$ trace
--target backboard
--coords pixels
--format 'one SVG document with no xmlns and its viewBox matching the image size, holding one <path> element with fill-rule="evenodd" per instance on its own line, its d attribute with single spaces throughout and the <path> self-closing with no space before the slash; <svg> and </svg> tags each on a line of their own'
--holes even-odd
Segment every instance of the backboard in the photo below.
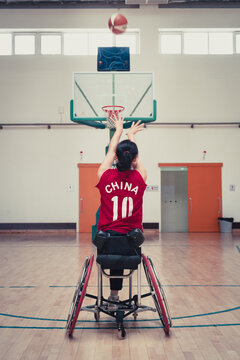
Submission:
<svg viewBox="0 0 240 360">
<path fill-rule="evenodd" d="M 97 70 L 100 71 L 130 71 L 130 52 L 129 47 L 98 47 L 97 66 Z"/>
<path fill-rule="evenodd" d="M 71 120 L 75 122 L 82 123 L 87 125 L 101 128 L 105 128 L 106 119 L 102 107 L 108 105 L 120 105 L 124 107 L 123 116 L 125 120 L 124 128 L 131 126 L 132 121 L 140 120 L 143 122 L 150 122 L 156 120 L 156 101 L 154 101 L 154 95 L 153 72 L 93 72 L 89 73 L 85 72 L 75 72 L 73 78 L 73 99 L 71 102 Z"/>
</svg>

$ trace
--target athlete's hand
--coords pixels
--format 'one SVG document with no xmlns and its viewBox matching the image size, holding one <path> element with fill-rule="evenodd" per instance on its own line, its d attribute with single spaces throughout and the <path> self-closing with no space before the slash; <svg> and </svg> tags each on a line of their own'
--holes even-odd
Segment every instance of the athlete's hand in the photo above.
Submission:
<svg viewBox="0 0 240 360">
<path fill-rule="evenodd" d="M 144 125 L 140 120 L 136 123 L 133 122 L 130 129 L 129 130 L 126 135 L 128 136 L 129 140 L 134 141 L 131 139 L 134 139 L 134 135 L 138 132 L 144 130 Z"/>
<path fill-rule="evenodd" d="M 121 114 L 120 112 L 117 117 L 115 114 L 112 115 L 111 120 L 113 123 L 117 132 L 117 130 L 123 131 L 123 125 L 124 119 Z"/>
</svg>

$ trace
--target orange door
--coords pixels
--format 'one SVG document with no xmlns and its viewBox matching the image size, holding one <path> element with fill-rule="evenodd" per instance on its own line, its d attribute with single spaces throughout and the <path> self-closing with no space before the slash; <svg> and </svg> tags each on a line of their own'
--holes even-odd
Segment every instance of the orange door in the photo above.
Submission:
<svg viewBox="0 0 240 360">
<path fill-rule="evenodd" d="M 100 203 L 100 197 L 98 189 L 95 187 L 98 182 L 97 175 L 97 170 L 100 164 L 78 164 L 79 170 L 79 232 L 92 232 L 92 225 L 95 225 L 96 221 L 96 212 L 99 207 Z"/>
<path fill-rule="evenodd" d="M 222 217 L 221 178 L 221 164 L 209 164 L 196 166 L 189 164 L 188 167 L 188 224 L 189 232 L 219 232 L 218 217 Z"/>
</svg>

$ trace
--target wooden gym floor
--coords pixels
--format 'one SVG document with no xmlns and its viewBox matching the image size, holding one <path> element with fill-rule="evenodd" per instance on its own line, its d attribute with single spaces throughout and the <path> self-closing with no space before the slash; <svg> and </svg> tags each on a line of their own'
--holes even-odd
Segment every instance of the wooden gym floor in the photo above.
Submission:
<svg viewBox="0 0 240 360">
<path fill-rule="evenodd" d="M 92 253 L 91 238 L 90 234 L 59 233 L 30 233 L 0 234 L 0 360 L 76 360 L 110 360 L 115 359 L 130 360 L 176 360 L 180 359 L 191 360 L 240 360 L 240 280 L 239 276 L 240 252 L 240 233 L 224 234 L 212 233 L 164 234 L 146 231 L 143 252 L 151 257 L 157 270 L 167 298 L 173 321 L 170 336 L 166 336 L 155 313 L 151 312 L 140 313 L 136 322 L 130 315 L 125 322 L 127 335 L 123 341 L 119 339 L 112 319 L 102 314 L 99 324 L 95 323 L 93 313 L 81 312 L 72 340 L 65 336 L 65 322 L 82 265 L 86 256 Z M 89 293 L 96 294 L 96 265 L 94 265 L 88 288 Z M 104 292 L 107 297 L 108 291 L 107 279 L 104 283 Z M 143 288 L 147 286 L 144 274 L 142 270 L 142 280 Z M 126 282 L 121 297 L 128 290 Z M 84 305 L 94 301 L 85 298 Z M 147 303 L 152 305 L 150 297 Z"/>
</svg>

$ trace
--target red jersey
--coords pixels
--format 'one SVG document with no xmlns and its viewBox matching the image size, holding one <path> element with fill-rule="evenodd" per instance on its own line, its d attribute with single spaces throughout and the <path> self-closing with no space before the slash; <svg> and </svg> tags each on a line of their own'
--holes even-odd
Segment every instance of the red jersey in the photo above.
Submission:
<svg viewBox="0 0 240 360">
<path fill-rule="evenodd" d="M 121 172 L 116 169 L 108 169 L 103 173 L 97 186 L 100 192 L 101 198 L 101 203 L 98 227 L 98 230 L 106 231 L 107 230 L 113 230 L 122 233 L 127 233 L 136 228 L 142 229 L 142 201 L 144 192 L 146 188 L 146 185 L 140 173 L 136 170 L 130 170 Z"/>
</svg>

